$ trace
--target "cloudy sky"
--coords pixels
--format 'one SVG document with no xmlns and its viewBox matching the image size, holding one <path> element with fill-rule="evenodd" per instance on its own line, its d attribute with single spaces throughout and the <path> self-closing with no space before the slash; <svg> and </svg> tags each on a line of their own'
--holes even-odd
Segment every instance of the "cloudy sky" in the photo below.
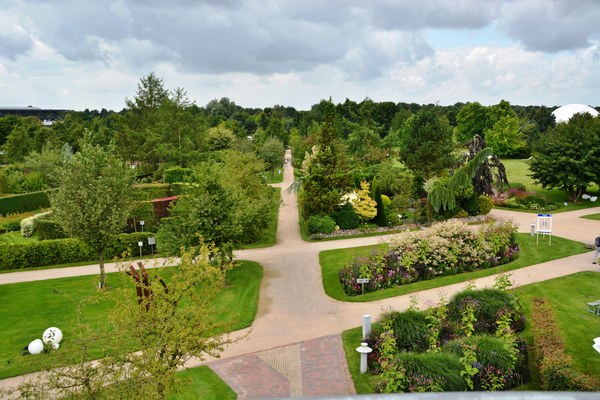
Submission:
<svg viewBox="0 0 600 400">
<path fill-rule="evenodd" d="M 185 88 L 190 99 L 202 106 L 214 98 L 227 97 L 244 107 L 265 107 L 277 104 L 305 109 L 329 96 L 336 102 L 364 100 L 448 104 L 471 101 L 493 104 L 504 98 L 513 104 L 560 105 L 569 103 L 600 104 L 600 0 L 258 0 L 0 0 L 0 106 L 33 106 L 64 109 L 123 109 L 125 97 L 133 97 L 140 78 L 153 71 L 164 80 L 167 89 Z"/>
</svg>

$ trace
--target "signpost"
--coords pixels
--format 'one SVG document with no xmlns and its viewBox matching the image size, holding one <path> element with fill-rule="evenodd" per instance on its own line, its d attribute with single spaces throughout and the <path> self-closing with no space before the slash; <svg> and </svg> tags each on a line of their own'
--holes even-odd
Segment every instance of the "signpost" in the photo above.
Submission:
<svg viewBox="0 0 600 400">
<path fill-rule="evenodd" d="M 369 282 L 369 279 L 367 278 L 357 278 L 356 282 L 362 284 L 362 294 L 364 294 L 364 284 Z"/>
<path fill-rule="evenodd" d="M 541 233 L 545 236 L 547 233 L 549 236 L 549 245 L 551 244 L 552 224 L 552 214 L 538 214 L 537 225 L 537 239 L 536 244 L 539 244 L 539 234 Z"/>
</svg>

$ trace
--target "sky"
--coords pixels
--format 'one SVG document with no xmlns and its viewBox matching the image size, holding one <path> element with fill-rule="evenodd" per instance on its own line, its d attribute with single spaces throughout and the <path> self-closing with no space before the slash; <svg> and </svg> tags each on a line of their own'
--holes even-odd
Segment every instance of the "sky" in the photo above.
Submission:
<svg viewBox="0 0 600 400">
<path fill-rule="evenodd" d="M 445 105 L 476 100 L 487 106 L 505 99 L 512 104 L 557 106 L 572 103 L 600 106 L 600 0 L 295 0 L 0 0 L 0 106 L 30 106 L 69 110 L 99 109 L 122 110 L 126 98 L 133 98 L 140 79 L 154 71 L 168 89 L 185 88 L 189 99 L 202 107 L 211 100 L 226 97 L 244 107 L 291 106 L 304 111 L 323 99 L 331 98 L 334 102 L 371 100 Z"/>
</svg>

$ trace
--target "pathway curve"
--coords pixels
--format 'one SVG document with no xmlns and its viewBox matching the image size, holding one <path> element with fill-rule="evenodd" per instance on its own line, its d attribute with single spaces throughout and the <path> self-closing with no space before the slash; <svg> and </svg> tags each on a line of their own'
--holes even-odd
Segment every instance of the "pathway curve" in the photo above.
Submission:
<svg viewBox="0 0 600 400">
<path fill-rule="evenodd" d="M 225 349 L 219 361 L 206 360 L 238 394 L 239 398 L 267 397 L 271 392 L 258 393 L 249 388 L 261 385 L 251 380 L 261 379 L 274 385 L 272 397 L 285 396 L 309 395 L 310 390 L 321 389 L 320 395 L 353 394 L 353 386 L 349 382 L 339 335 L 341 331 L 360 325 L 362 315 L 370 313 L 376 320 L 382 312 L 390 308 L 405 309 L 409 306 L 410 296 L 402 296 L 366 303 L 347 303 L 332 299 L 323 292 L 318 254 L 323 250 L 354 247 L 379 243 L 387 237 L 370 237 L 307 243 L 302 240 L 298 227 L 299 218 L 296 195 L 285 190 L 294 180 L 289 150 L 285 158 L 283 183 L 275 185 L 282 188 L 282 205 L 279 212 L 276 244 L 268 248 L 235 251 L 235 258 L 257 261 L 264 267 L 264 277 L 261 285 L 258 312 L 252 327 L 238 333 L 248 335 L 245 339 Z M 591 260 L 591 252 L 511 271 L 512 278 L 518 286 L 587 270 L 594 270 Z M 600 222 L 577 218 L 582 215 L 600 212 L 599 208 L 554 214 L 553 231 L 555 235 L 587 243 L 600 233 Z M 24 281 L 97 273 L 97 265 L 0 274 L 0 284 Z M 422 307 L 437 303 L 441 294 L 448 297 L 464 288 L 464 283 L 419 292 L 416 297 Z M 536 221 L 536 214 L 493 210 L 492 217 L 513 220 L 522 232 L 529 232 L 530 224 Z M 331 376 L 338 376 L 325 386 L 316 378 L 315 370 L 325 373 L 321 368 L 327 367 Z M 495 276 L 475 280 L 477 288 L 493 285 Z M 0 386 L 13 385 L 19 378 L 0 380 Z M 322 366 L 312 351 L 316 348 L 320 349 Z M 109 264 L 106 269 L 111 272 L 115 267 Z M 187 366 L 195 366 L 200 362 L 192 362 Z M 158 260 L 159 266 L 165 260 Z"/>
</svg>

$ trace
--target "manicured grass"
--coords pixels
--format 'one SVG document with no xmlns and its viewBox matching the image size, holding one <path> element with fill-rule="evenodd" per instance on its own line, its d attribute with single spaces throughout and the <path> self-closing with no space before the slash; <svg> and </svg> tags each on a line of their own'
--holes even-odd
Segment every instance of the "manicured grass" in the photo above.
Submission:
<svg viewBox="0 0 600 400">
<path fill-rule="evenodd" d="M 21 213 L 17 213 L 5 215 L 0 215 L 0 225 L 1 225 L 7 222 L 15 221 L 19 221 L 25 218 L 41 213 L 48 211 L 50 210 L 48 209 L 38 209 L 38 210 Z"/>
<path fill-rule="evenodd" d="M 23 237 L 19 231 L 15 231 L 11 232 L 8 232 L 0 235 L 0 244 L 26 243 L 37 242 L 38 240 L 37 234 L 35 234 L 30 237 Z"/>
<path fill-rule="evenodd" d="M 275 169 L 275 172 L 272 177 L 270 171 L 266 171 L 262 174 L 266 177 L 265 182 L 267 184 L 275 184 L 283 182 L 283 174 L 284 176 L 283 170 L 283 166 L 281 166 Z M 280 170 L 281 174 L 278 173 L 278 170 Z"/>
<path fill-rule="evenodd" d="M 573 357 L 573 365 L 578 370 L 595 376 L 600 380 L 600 354 L 592 348 L 594 338 L 600 336 L 600 317 L 587 312 L 587 302 L 595 301 L 600 299 L 600 274 L 596 272 L 582 272 L 538 283 L 528 285 L 515 289 L 522 301 L 527 320 L 531 321 L 530 315 L 532 299 L 536 297 L 544 297 L 552 304 L 566 347 L 566 353 Z M 531 328 L 529 323 L 522 336 L 528 341 L 528 346 L 532 345 Z M 534 373 L 534 378 L 538 378 Z"/>
<path fill-rule="evenodd" d="M 573 203 L 569 200 L 567 195 L 564 191 L 557 189 L 543 189 L 540 185 L 536 184 L 530 176 L 531 172 L 527 163 L 528 159 L 504 159 L 501 160 L 505 167 L 508 179 L 510 183 L 520 183 L 524 184 L 527 190 L 535 192 L 543 196 L 548 200 L 562 206 L 556 210 L 552 211 L 553 213 L 570 211 L 598 206 L 598 203 L 593 203 L 588 200 L 581 200 L 577 203 Z M 591 185 L 586 193 L 598 195 L 599 189 L 597 185 Z M 569 203 L 566 207 L 561 205 L 565 202 Z M 539 211 L 533 210 L 529 212 L 537 212 Z M 527 210 L 518 210 L 522 212 Z"/>
<path fill-rule="evenodd" d="M 362 302 L 382 299 L 462 282 L 512 270 L 589 251 L 581 243 L 554 236 L 552 240 L 552 245 L 542 244 L 536 245 L 536 238 L 525 234 L 518 234 L 518 241 L 521 251 L 517 259 L 509 263 L 492 268 L 454 275 L 440 277 L 433 279 L 409 284 L 356 296 L 347 296 L 339 283 L 338 274 L 339 268 L 352 261 L 355 257 L 368 255 L 381 245 L 323 251 L 319 255 L 322 272 L 323 285 L 326 293 L 336 300 L 352 302 Z"/>
<path fill-rule="evenodd" d="M 166 399 L 173 400 L 194 400 L 198 399 L 207 400 L 236 400 L 237 394 L 215 373 L 207 366 L 201 366 L 190 369 L 177 373 L 179 377 L 190 381 L 182 385 L 180 393 L 173 395 L 168 395 Z"/>
<path fill-rule="evenodd" d="M 598 214 L 592 214 L 581 216 L 581 218 L 583 218 L 593 220 L 600 220 L 600 213 Z"/>
<path fill-rule="evenodd" d="M 60 351 L 69 351 L 68 337 L 73 334 L 77 313 L 77 302 L 96 294 L 97 276 L 84 276 L 6 285 L 0 285 L 0 302 L 4 305 L 0 310 L 0 317 L 3 327 L 0 337 L 0 378 L 23 374 L 31 371 L 29 364 L 30 356 L 22 356 L 22 349 L 35 339 L 40 338 L 44 330 L 51 326 L 57 326 L 63 331 L 65 339 Z M 255 262 L 241 261 L 240 265 L 227 273 L 228 285 L 215 300 L 213 317 L 221 323 L 230 324 L 230 330 L 237 330 L 250 326 L 256 316 L 260 284 L 262 277 L 262 267 Z M 84 305 L 82 311 L 82 321 L 92 326 L 105 323 L 107 312 L 114 304 L 110 288 L 97 303 Z M 120 273 L 107 274 L 108 287 L 114 289 L 130 283 L 116 275 Z M 169 268 L 161 270 L 148 270 L 151 276 L 157 273 L 168 281 L 169 275 Z"/>
</svg>

